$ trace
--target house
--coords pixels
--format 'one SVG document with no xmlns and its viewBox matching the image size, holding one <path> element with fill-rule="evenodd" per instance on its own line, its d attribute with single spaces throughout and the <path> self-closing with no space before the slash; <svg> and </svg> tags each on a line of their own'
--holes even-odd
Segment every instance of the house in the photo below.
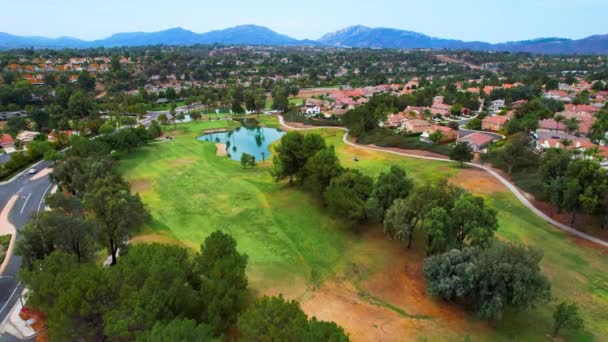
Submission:
<svg viewBox="0 0 608 342">
<path fill-rule="evenodd" d="M 484 118 L 482 121 L 482 128 L 483 130 L 496 132 L 501 131 L 510 120 L 511 119 L 507 116 L 503 116 L 497 115 L 496 116 L 492 116 Z"/>
<path fill-rule="evenodd" d="M 26 145 L 31 142 L 40 134 L 39 132 L 27 131 L 22 131 L 17 135 L 17 139 L 21 141 L 23 143 L 22 144 Z"/>
<path fill-rule="evenodd" d="M 550 132 L 563 133 L 567 131 L 567 127 L 563 122 L 559 122 L 559 124 L 556 120 L 552 119 L 546 119 L 544 120 L 540 120 L 538 126 L 537 133 L 538 131 L 543 132 Z"/>
<path fill-rule="evenodd" d="M 550 90 L 552 91 L 548 91 L 543 94 L 543 97 L 556 100 L 563 102 L 572 102 L 573 100 L 570 94 L 567 92 L 559 90 Z"/>
<path fill-rule="evenodd" d="M 2 134 L 0 137 L 0 145 L 7 153 L 13 149 L 14 149 L 14 140 L 11 135 L 7 134 Z"/>
<path fill-rule="evenodd" d="M 445 97 L 441 96 L 437 96 L 435 97 L 434 97 L 432 106 L 431 106 L 430 110 L 433 115 L 449 116 L 451 113 L 452 106 L 443 103 Z"/>
<path fill-rule="evenodd" d="M 406 132 L 411 133 L 422 133 L 427 130 L 431 127 L 431 125 L 428 121 L 419 119 L 405 119 L 403 122 L 402 127 Z"/>
<path fill-rule="evenodd" d="M 591 131 L 592 127 L 596 120 L 595 116 L 591 113 L 587 112 L 575 112 L 566 111 L 562 112 L 556 113 L 556 116 L 560 115 L 562 117 L 567 120 L 568 119 L 576 119 L 578 126 L 577 132 L 586 135 Z"/>
<path fill-rule="evenodd" d="M 565 107 L 565 111 L 578 113 L 579 112 L 595 113 L 600 111 L 602 109 L 601 108 L 591 105 L 581 105 L 567 104 L 563 107 Z"/>
<path fill-rule="evenodd" d="M 385 125 L 386 127 L 393 128 L 399 128 L 402 126 L 403 122 L 406 118 L 404 114 L 401 112 L 397 114 L 390 114 L 387 118 Z"/>
<path fill-rule="evenodd" d="M 457 141 L 466 143 L 474 150 L 472 151 L 482 153 L 486 152 L 488 146 L 493 143 L 496 139 L 490 135 L 479 132 L 476 132 L 469 134 L 458 139 Z"/>
<path fill-rule="evenodd" d="M 457 131 L 449 127 L 445 126 L 433 125 L 428 129 L 423 132 L 420 137 L 420 140 L 427 143 L 433 143 L 430 139 L 430 135 L 438 131 L 442 132 L 442 137 L 439 143 L 447 143 L 453 141 L 457 139 Z"/>
<path fill-rule="evenodd" d="M 504 110 L 505 104 L 505 100 L 503 99 L 497 99 L 499 100 L 492 101 L 489 110 L 495 113 L 502 111 L 503 108 Z"/>
<path fill-rule="evenodd" d="M 320 114 L 322 110 L 321 106 L 323 102 L 322 100 L 311 99 L 307 99 L 305 104 L 302 108 L 302 113 L 306 114 L 307 116 L 311 116 Z"/>
</svg>

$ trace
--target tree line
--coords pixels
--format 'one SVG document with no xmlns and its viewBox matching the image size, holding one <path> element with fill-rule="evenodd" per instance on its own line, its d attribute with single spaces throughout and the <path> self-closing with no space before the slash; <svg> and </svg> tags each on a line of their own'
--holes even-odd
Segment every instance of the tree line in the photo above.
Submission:
<svg viewBox="0 0 608 342">
<path fill-rule="evenodd" d="M 374 179 L 356 170 L 342 167 L 333 146 L 327 146 L 322 136 L 291 131 L 282 137 L 273 160 L 274 166 L 272 173 L 276 181 L 287 180 L 316 195 L 320 195 L 327 210 L 356 229 L 365 221 L 381 223 L 385 234 L 390 238 L 401 241 L 409 250 L 417 235 L 421 235 L 427 254 L 423 267 L 428 293 L 444 300 L 462 304 L 478 318 L 489 320 L 501 319 L 505 311 L 513 309 L 524 309 L 548 302 L 551 297 L 550 282 L 541 272 L 540 264 L 543 254 L 541 250 L 523 245 L 501 241 L 494 236 L 499 227 L 496 210 L 487 205 L 483 198 L 475 196 L 443 180 L 426 184 L 416 184 L 401 167 L 394 165 Z"/>
</svg>

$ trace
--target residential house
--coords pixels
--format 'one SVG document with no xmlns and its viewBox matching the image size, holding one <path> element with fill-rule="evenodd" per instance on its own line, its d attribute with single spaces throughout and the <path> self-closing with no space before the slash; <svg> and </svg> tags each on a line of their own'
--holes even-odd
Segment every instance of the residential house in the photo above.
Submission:
<svg viewBox="0 0 608 342">
<path fill-rule="evenodd" d="M 26 145 L 31 142 L 40 134 L 39 132 L 27 131 L 22 131 L 17 135 L 17 139 L 24 145 Z"/>
<path fill-rule="evenodd" d="M 540 120 L 538 126 L 537 132 L 546 132 L 565 133 L 567 130 L 567 126 L 563 122 L 559 122 L 559 124 L 556 120 L 552 119 L 546 119 L 544 120 Z"/>
<path fill-rule="evenodd" d="M 447 126 L 433 125 L 424 131 L 420 136 L 420 140 L 427 143 L 433 143 L 430 139 L 431 134 L 436 133 L 434 132 L 439 131 L 442 133 L 442 137 L 439 143 L 446 143 L 451 142 L 457 139 L 457 131 Z"/>
<path fill-rule="evenodd" d="M 489 109 L 494 113 L 496 113 L 502 111 L 503 108 L 504 110 L 505 104 L 505 100 L 503 99 L 497 99 L 499 100 L 492 101 Z"/>
<path fill-rule="evenodd" d="M 496 132 L 501 131 L 510 120 L 511 119 L 507 116 L 495 115 L 496 116 L 491 116 L 487 117 L 482 120 L 482 128 L 483 130 Z"/>
<path fill-rule="evenodd" d="M 484 153 L 487 151 L 487 147 L 491 144 L 497 139 L 489 134 L 485 134 L 481 132 L 474 132 L 458 139 L 457 141 L 466 143 L 472 148 L 474 152 Z"/>
<path fill-rule="evenodd" d="M 427 130 L 431 127 L 431 125 L 428 121 L 419 119 L 412 118 L 414 119 L 405 119 L 402 124 L 402 129 L 409 133 L 416 133 L 414 134 L 422 133 Z"/>
<path fill-rule="evenodd" d="M 400 113 L 396 114 L 390 114 L 387 118 L 386 123 L 385 121 L 385 126 L 391 128 L 401 128 L 406 117 L 401 111 Z"/>
<path fill-rule="evenodd" d="M 8 153 L 13 151 L 14 149 L 14 140 L 11 135 L 7 134 L 2 134 L 0 137 L 0 146 Z"/>
<path fill-rule="evenodd" d="M 552 91 L 548 91 L 543 94 L 543 97 L 556 100 L 563 102 L 572 102 L 573 100 L 572 96 L 567 92 L 559 90 L 550 90 Z"/>
<path fill-rule="evenodd" d="M 446 117 L 451 115 L 451 112 L 452 106 L 443 103 L 444 101 L 444 97 L 442 96 L 437 96 L 433 99 L 433 103 L 430 109 L 431 113 L 435 116 L 436 115 L 440 115 Z"/>
</svg>

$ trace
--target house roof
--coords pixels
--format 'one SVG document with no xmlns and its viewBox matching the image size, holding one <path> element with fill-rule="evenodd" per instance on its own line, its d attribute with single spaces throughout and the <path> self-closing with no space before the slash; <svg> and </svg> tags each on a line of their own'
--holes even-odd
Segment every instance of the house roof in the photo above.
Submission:
<svg viewBox="0 0 608 342">
<path fill-rule="evenodd" d="M 482 146 L 482 145 L 491 143 L 494 139 L 488 135 L 484 134 L 480 132 L 475 132 L 458 139 L 458 141 L 464 141 L 477 146 Z"/>
<path fill-rule="evenodd" d="M 497 116 L 492 116 L 484 118 L 481 122 L 486 123 L 498 125 L 504 125 L 511 119 L 507 116 L 495 115 Z"/>
<path fill-rule="evenodd" d="M 544 120 L 540 120 L 538 125 L 539 129 L 551 130 L 564 131 L 568 128 L 567 127 L 563 122 L 558 123 L 553 119 L 546 119 Z"/>
<path fill-rule="evenodd" d="M 601 109 L 595 106 L 591 105 L 582 105 L 567 104 L 565 107 L 566 111 L 573 112 L 582 112 L 595 113 L 601 110 Z"/>
<path fill-rule="evenodd" d="M 9 144 L 14 143 L 14 139 L 8 134 L 2 134 L 0 137 L 0 143 L 3 144 Z"/>
</svg>

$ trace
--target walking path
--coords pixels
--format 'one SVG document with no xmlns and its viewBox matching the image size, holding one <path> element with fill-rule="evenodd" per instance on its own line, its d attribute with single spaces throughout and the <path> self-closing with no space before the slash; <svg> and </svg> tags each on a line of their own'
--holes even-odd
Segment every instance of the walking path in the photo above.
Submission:
<svg viewBox="0 0 608 342">
<path fill-rule="evenodd" d="M 519 190 L 519 189 L 495 171 L 488 167 L 482 165 L 471 163 L 465 163 L 469 166 L 483 170 L 487 172 L 497 179 L 509 189 L 521 203 L 542 219 L 560 229 L 578 237 L 602 246 L 608 248 L 608 242 L 580 231 L 574 228 L 561 223 L 551 218 L 533 205 Z M 411 158 L 437 161 L 454 163 L 455 161 L 441 158 L 424 156 L 406 153 L 374 147 L 367 146 L 354 143 L 348 140 L 348 129 L 342 127 L 320 126 L 303 128 L 293 127 L 286 124 L 282 116 L 278 116 L 280 124 L 288 129 L 297 130 L 333 129 L 339 129 L 345 132 L 342 139 L 344 143 L 350 146 L 366 150 L 370 150 L 398 155 Z"/>
</svg>

